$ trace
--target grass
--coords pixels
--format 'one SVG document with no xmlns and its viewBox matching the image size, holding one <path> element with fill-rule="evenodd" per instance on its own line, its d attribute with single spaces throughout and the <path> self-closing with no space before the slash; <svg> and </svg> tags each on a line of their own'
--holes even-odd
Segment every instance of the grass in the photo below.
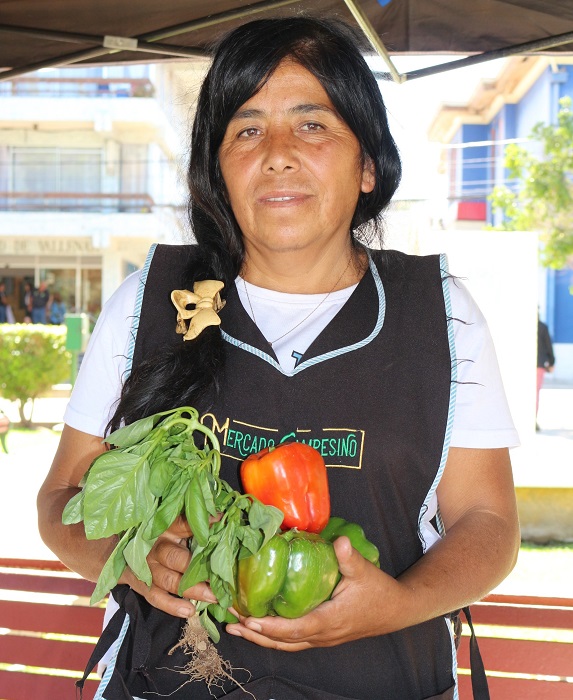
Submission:
<svg viewBox="0 0 573 700">
<path fill-rule="evenodd" d="M 523 551 L 542 553 L 552 552 L 557 556 L 562 556 L 567 555 L 567 553 L 573 552 L 573 542 L 567 543 L 554 541 L 543 544 L 526 542 L 522 544 Z"/>
</svg>

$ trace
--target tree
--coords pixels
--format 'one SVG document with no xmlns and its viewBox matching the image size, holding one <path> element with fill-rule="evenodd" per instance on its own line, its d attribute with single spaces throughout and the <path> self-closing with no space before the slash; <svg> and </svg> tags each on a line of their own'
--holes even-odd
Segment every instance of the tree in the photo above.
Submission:
<svg viewBox="0 0 573 700">
<path fill-rule="evenodd" d="M 530 139 L 539 142 L 542 147 L 542 157 L 537 157 L 525 147 L 514 144 L 507 145 L 504 164 L 508 171 L 509 180 L 514 181 L 511 186 L 496 186 L 489 198 L 494 209 L 500 209 L 505 217 L 503 223 L 495 228 L 505 230 L 531 230 L 538 231 L 543 242 L 542 261 L 546 266 L 560 269 L 570 265 L 573 259 L 573 115 L 570 98 L 562 98 L 556 124 L 548 125 L 542 122 L 537 123 L 531 132 Z"/>
<path fill-rule="evenodd" d="M 17 402 L 21 423 L 27 427 L 31 427 L 34 400 L 53 386 L 70 379 L 71 357 L 65 347 L 66 327 L 28 324 L 0 324 L 0 366 L 3 370 L 0 374 L 0 395 L 9 400 Z"/>
</svg>

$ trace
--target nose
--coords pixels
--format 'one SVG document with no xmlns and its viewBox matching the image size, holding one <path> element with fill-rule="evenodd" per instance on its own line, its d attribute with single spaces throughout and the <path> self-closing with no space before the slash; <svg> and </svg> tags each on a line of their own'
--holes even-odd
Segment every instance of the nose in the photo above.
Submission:
<svg viewBox="0 0 573 700">
<path fill-rule="evenodd" d="M 262 169 L 264 174 L 282 174 L 286 172 L 294 171 L 298 170 L 300 166 L 298 149 L 296 139 L 289 129 L 276 129 L 269 132 L 266 137 L 264 146 L 265 146 L 264 156 L 262 162 Z"/>
</svg>

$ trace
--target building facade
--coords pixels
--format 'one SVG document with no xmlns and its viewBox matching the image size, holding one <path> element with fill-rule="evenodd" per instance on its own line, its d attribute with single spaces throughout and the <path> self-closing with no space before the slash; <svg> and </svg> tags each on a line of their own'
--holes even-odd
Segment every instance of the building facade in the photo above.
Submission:
<svg viewBox="0 0 573 700">
<path fill-rule="evenodd" d="M 556 123 L 560 98 L 573 96 L 573 59 L 569 57 L 515 57 L 507 61 L 498 78 L 482 82 L 466 105 L 444 105 L 431 126 L 430 138 L 445 143 L 443 162 L 448 181 L 448 212 L 445 225 L 449 228 L 464 230 L 499 225 L 502 215 L 500 211 L 493 211 L 488 197 L 496 185 L 507 185 L 507 174 L 504 164 L 504 153 L 507 143 L 518 143 L 535 151 L 540 145 L 528 140 L 532 129 L 537 122 Z M 571 264 L 562 270 L 539 268 L 538 301 L 540 317 L 547 322 L 555 346 L 556 356 L 555 378 L 573 381 L 573 259 Z M 512 261 L 507 259 L 507 265 L 512 266 Z"/>
<path fill-rule="evenodd" d="M 94 317 L 125 276 L 142 265 L 151 242 L 180 242 L 186 234 L 184 218 L 185 203 L 184 178 L 185 123 L 196 96 L 194 88 L 205 66 L 198 64 L 111 66 L 48 70 L 0 83 L 0 280 L 4 282 L 16 321 L 23 321 L 26 284 L 36 287 L 44 281 L 52 293 L 59 292 L 69 312 L 85 312 Z"/>
</svg>

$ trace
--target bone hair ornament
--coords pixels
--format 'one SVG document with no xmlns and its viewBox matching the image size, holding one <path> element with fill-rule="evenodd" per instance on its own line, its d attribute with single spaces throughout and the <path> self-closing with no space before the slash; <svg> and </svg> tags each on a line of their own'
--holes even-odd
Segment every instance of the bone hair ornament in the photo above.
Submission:
<svg viewBox="0 0 573 700">
<path fill-rule="evenodd" d="M 225 301 L 221 299 L 220 292 L 224 286 L 223 282 L 215 280 L 204 280 L 193 283 L 193 292 L 186 290 L 172 290 L 171 299 L 177 310 L 177 320 L 176 333 L 184 335 L 183 341 L 196 339 L 207 326 L 220 325 L 221 321 L 217 312 L 224 307 Z M 194 304 L 195 308 L 191 310 L 187 309 L 189 304 Z M 186 321 L 190 320 L 188 327 Z"/>
</svg>

